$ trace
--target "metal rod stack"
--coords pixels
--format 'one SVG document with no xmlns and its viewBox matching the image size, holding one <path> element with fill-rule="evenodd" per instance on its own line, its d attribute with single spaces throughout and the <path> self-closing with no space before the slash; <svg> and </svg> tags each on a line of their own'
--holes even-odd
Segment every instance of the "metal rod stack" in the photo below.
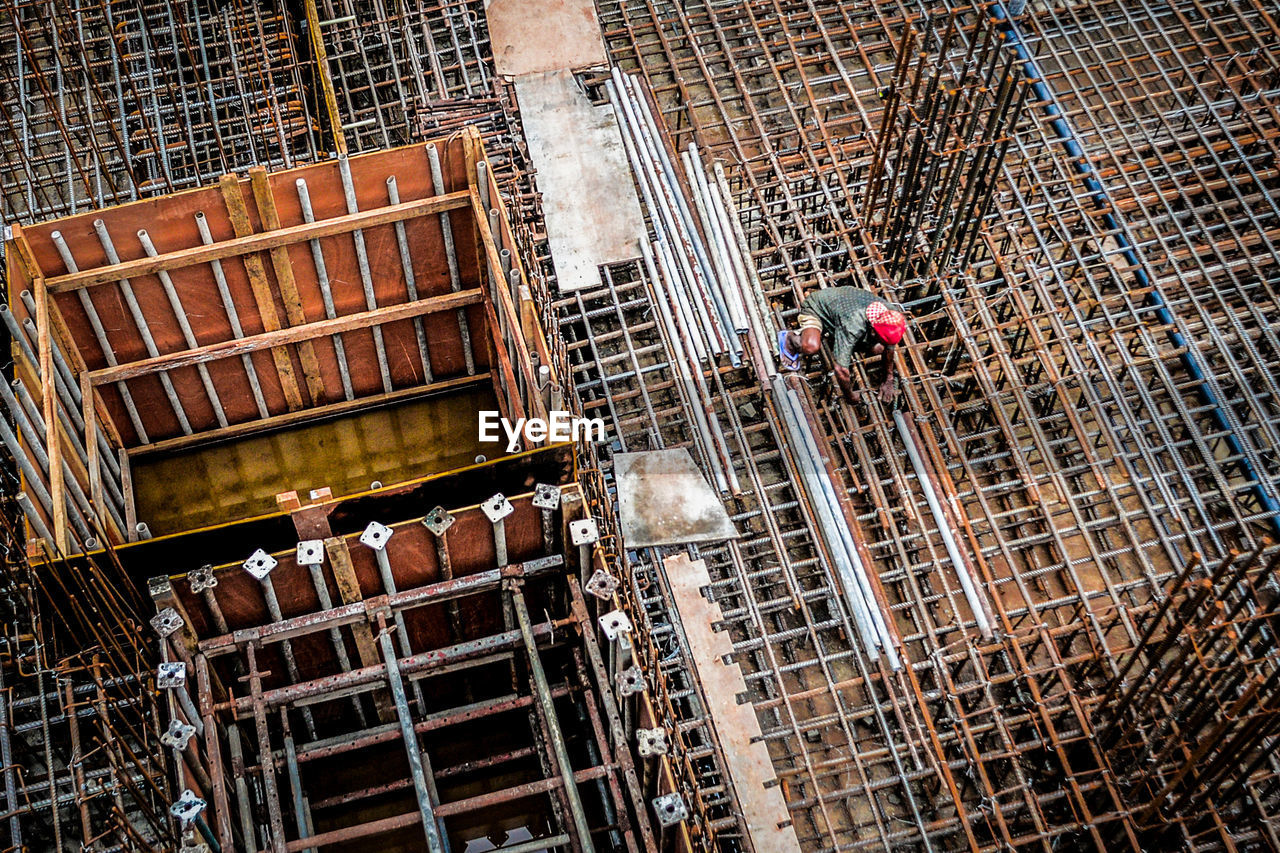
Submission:
<svg viewBox="0 0 1280 853">
<path fill-rule="evenodd" d="M 968 267 L 978 247 L 977 238 L 989 208 L 1006 153 L 1030 89 L 1021 79 L 1021 70 L 994 19 L 982 18 L 967 34 L 968 48 L 959 60 L 947 55 L 962 20 L 957 12 L 928 19 L 923 36 L 913 26 L 903 34 L 891 82 L 878 92 L 884 103 L 862 208 L 863 219 L 870 223 L 889 268 L 900 282 L 940 270 Z"/>
</svg>

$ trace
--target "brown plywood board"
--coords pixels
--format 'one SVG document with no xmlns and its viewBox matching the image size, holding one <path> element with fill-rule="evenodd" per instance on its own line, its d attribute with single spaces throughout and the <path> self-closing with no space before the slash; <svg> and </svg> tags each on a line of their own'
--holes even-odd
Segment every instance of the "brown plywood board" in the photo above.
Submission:
<svg viewBox="0 0 1280 853">
<path fill-rule="evenodd" d="M 496 70 L 500 74 L 513 76 L 560 69 L 577 69 L 606 65 L 607 59 L 593 0 L 490 0 L 486 4 L 486 13 Z"/>
<path fill-rule="evenodd" d="M 635 548 L 715 541 L 735 538 L 739 535 L 720 500 L 702 475 L 686 448 L 615 454 L 613 458 L 623 539 L 628 548 Z"/>
<path fill-rule="evenodd" d="M 59 231 L 81 271 L 103 266 L 108 260 L 95 232 L 94 220 L 102 219 L 123 262 L 145 257 L 137 231 L 145 228 L 160 254 L 201 245 L 195 214 L 203 212 L 215 243 L 235 237 L 219 188 L 205 187 L 24 228 L 40 271 L 49 278 L 69 272 L 51 238 Z M 434 196 L 425 146 L 419 145 L 350 158 L 357 205 L 363 212 L 390 205 L 387 179 L 394 175 L 402 203 Z M 329 161 L 268 175 L 282 227 L 304 223 L 296 182 L 305 179 L 317 221 L 347 214 L 338 163 Z M 210 263 L 170 271 L 169 275 L 200 346 L 230 340 L 233 334 Z M 417 294 L 421 298 L 451 292 L 440 220 L 434 213 L 404 221 Z M 120 287 L 113 282 L 85 290 L 121 365 L 147 358 L 147 350 Z M 338 317 L 367 310 L 352 233 L 319 238 Z M 409 301 L 394 225 L 364 228 L 370 275 L 379 307 Z M 130 285 L 161 354 L 189 349 L 157 275 L 131 278 Z M 240 358 L 212 361 L 206 365 L 231 424 L 258 419 L 247 372 Z M 415 387 L 424 381 L 413 322 L 404 319 L 382 326 L 389 369 L 394 388 Z M 435 380 L 466 373 L 456 315 L 449 312 L 423 318 Z M 181 435 L 180 426 L 157 376 L 149 375 L 127 381 L 151 440 Z M 342 335 L 355 397 L 371 396 L 383 392 L 371 330 L 361 328 Z M 77 350 L 90 370 L 108 365 L 77 293 L 60 293 L 53 298 Z M 285 249 L 307 323 L 324 319 L 325 311 L 310 244 L 301 241 Z M 242 257 L 223 259 L 221 266 L 245 336 L 265 331 Z M 213 410 L 195 366 L 169 372 L 195 433 L 217 426 Z M 480 259 L 470 207 L 450 211 L 462 287 L 476 287 L 480 277 Z M 307 399 L 307 408 L 343 400 L 336 350 L 331 338 L 313 344 L 323 385 L 322 399 Z M 287 412 L 284 394 L 270 351 L 251 354 L 270 414 Z M 467 188 L 468 171 L 461 139 L 440 146 L 445 193 Z M 115 386 L 98 389 L 112 420 L 128 446 L 139 443 Z M 468 310 L 477 370 L 489 367 L 482 308 Z M 247 178 L 238 183 L 253 231 L 263 231 L 262 219 Z M 281 319 L 287 315 L 268 253 L 259 253 Z M 295 347 L 288 348 L 296 377 L 304 375 Z M 21 318 L 25 313 L 15 292 L 9 301 Z"/>
<path fill-rule="evenodd" d="M 726 765 L 753 848 L 758 853 L 782 853 L 801 850 L 779 785 L 764 786 L 776 777 L 768 749 L 760 739 L 763 733 L 751 704 L 739 704 L 735 698 L 748 689 L 737 663 L 724 663 L 733 650 L 729 636 L 711 627 L 724 619 L 719 605 L 707 600 L 700 591 L 711 583 L 704 560 L 692 561 L 685 553 L 665 558 L 664 564 L 698 678 L 706 697 L 712 723 L 722 746 Z"/>
<path fill-rule="evenodd" d="M 143 456 L 134 462 L 133 472 L 138 516 L 156 536 L 274 512 L 278 493 L 293 490 L 305 495 L 310 489 L 329 485 L 337 495 L 365 491 L 374 480 L 387 484 L 468 465 L 485 449 L 478 441 L 475 411 L 496 406 L 493 389 L 477 387 L 448 396 L 416 401 L 391 408 L 362 412 L 325 422 L 194 449 L 155 459 Z"/>
<path fill-rule="evenodd" d="M 535 168 L 535 181 L 541 194 L 547 234 L 561 293 L 602 286 L 598 267 L 639 257 L 639 238 L 646 230 L 612 106 L 593 106 L 569 70 L 517 77 L 515 85 L 530 156 Z"/>
</svg>

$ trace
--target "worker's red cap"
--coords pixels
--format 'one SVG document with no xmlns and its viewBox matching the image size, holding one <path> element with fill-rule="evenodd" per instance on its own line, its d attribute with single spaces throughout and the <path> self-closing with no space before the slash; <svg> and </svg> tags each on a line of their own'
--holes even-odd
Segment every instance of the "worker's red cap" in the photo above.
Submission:
<svg viewBox="0 0 1280 853">
<path fill-rule="evenodd" d="M 896 345 L 902 338 L 906 330 L 905 319 L 902 313 L 889 309 L 884 303 L 877 301 L 868 306 L 866 310 L 867 317 L 877 335 L 885 344 Z"/>
</svg>

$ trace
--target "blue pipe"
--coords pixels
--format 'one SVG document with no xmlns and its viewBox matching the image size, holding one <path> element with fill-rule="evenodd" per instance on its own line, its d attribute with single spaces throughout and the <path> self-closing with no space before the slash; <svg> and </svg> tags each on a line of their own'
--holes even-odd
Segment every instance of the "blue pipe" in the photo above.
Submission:
<svg viewBox="0 0 1280 853">
<path fill-rule="evenodd" d="M 1151 280 L 1113 210 L 1107 191 L 1100 181 L 1060 108 L 1055 94 L 1049 87 L 1022 39 L 1017 25 L 998 2 L 993 9 L 995 19 L 1002 21 L 1008 44 L 1022 62 L 1022 69 L 1060 142 L 1071 157 L 1076 171 L 1083 176 L 1085 186 L 1098 209 L 1104 209 L 1102 220 L 1107 229 L 1113 233 L 1140 286 L 1151 289 L 1145 302 L 1156 309 L 1157 316 L 1162 323 L 1172 326 L 1174 320 L 1159 289 Z M 1239 456 L 1241 466 L 1247 477 L 1253 481 L 1252 491 L 1259 502 L 1271 515 L 1268 522 L 1280 536 L 1280 507 L 1263 486 L 1263 479 L 1251 464 L 1238 437 L 1225 416 L 1220 403 L 1206 381 L 1203 369 L 1186 344 L 1184 336 L 1172 327 L 1167 336 L 1173 347 L 1183 350 L 1181 360 L 1186 370 L 1197 384 L 1197 392 L 1203 403 L 1211 409 L 1211 415 L 1216 425 L 1226 433 L 1225 438 L 1233 454 Z"/>
</svg>

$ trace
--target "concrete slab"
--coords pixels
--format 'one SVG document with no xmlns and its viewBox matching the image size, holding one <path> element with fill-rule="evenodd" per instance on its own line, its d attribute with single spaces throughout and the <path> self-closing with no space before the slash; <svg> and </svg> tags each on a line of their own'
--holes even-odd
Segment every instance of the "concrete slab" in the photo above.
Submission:
<svg viewBox="0 0 1280 853">
<path fill-rule="evenodd" d="M 704 560 L 693 561 L 684 553 L 663 560 L 673 596 L 696 672 L 704 691 L 712 724 L 721 743 L 728 773 L 749 833 L 752 848 L 759 853 L 784 853 L 801 850 L 781 790 L 777 784 L 764 786 L 776 776 L 767 747 L 760 741 L 761 731 L 755 712 L 750 704 L 739 704 L 735 698 L 748 690 L 740 668 L 736 663 L 724 663 L 733 650 L 729 636 L 711 627 L 724 619 L 719 605 L 707 600 L 700 591 L 711 583 Z"/>
<path fill-rule="evenodd" d="M 719 498 L 704 478 L 686 448 L 615 454 L 614 461 L 622 534 L 626 547 L 634 548 L 726 540 L 739 535 Z"/>
<path fill-rule="evenodd" d="M 601 286 L 599 266 L 639 258 L 639 238 L 645 228 L 620 134 L 611 105 L 593 106 L 568 70 L 518 76 L 514 82 L 529 151 L 536 172 L 535 181 L 542 198 L 547 234 L 561 293 Z"/>
<path fill-rule="evenodd" d="M 486 4 L 486 14 L 496 70 L 501 75 L 515 76 L 561 69 L 579 69 L 607 64 L 607 57 L 593 0 L 489 0 Z"/>
</svg>

